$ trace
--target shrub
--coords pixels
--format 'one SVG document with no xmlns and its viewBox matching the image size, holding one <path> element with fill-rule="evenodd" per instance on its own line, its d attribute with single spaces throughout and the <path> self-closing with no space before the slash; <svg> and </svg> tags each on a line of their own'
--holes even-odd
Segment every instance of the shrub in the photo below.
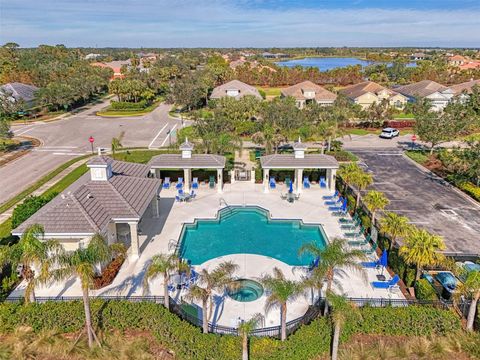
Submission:
<svg viewBox="0 0 480 360">
<path fill-rule="evenodd" d="M 125 102 L 111 101 L 110 108 L 112 110 L 141 110 L 145 109 L 148 105 L 147 101 L 143 100 L 136 103 L 130 102 Z"/>
<path fill-rule="evenodd" d="M 466 183 L 461 183 L 459 186 L 459 188 L 474 198 L 475 200 L 480 201 L 480 187 L 474 185 L 473 183 L 469 182 L 464 182 Z"/>
<path fill-rule="evenodd" d="M 438 300 L 437 294 L 436 293 L 432 285 L 425 279 L 419 279 L 415 284 L 415 295 L 417 299 L 422 300 Z"/>
<path fill-rule="evenodd" d="M 47 203 L 54 197 L 56 196 L 56 193 L 53 193 L 46 197 L 38 196 L 30 196 L 25 199 L 24 202 L 16 206 L 13 211 L 12 218 L 12 229 L 14 229 L 26 220 L 36 212 Z"/>
<path fill-rule="evenodd" d="M 335 157 L 336 160 L 342 162 L 353 162 L 358 160 L 358 157 L 356 156 L 352 153 L 348 151 L 344 150 L 337 150 L 339 151 L 334 151 L 326 152 L 326 154 Z"/>
</svg>

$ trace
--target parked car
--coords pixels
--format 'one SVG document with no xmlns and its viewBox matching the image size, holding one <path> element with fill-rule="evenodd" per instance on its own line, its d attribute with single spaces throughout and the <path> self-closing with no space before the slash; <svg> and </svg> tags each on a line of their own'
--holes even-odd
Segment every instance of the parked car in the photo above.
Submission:
<svg viewBox="0 0 480 360">
<path fill-rule="evenodd" d="M 382 138 L 391 139 L 397 136 L 399 136 L 399 130 L 398 130 L 394 128 L 384 128 L 381 133 L 380 136 Z"/>
</svg>

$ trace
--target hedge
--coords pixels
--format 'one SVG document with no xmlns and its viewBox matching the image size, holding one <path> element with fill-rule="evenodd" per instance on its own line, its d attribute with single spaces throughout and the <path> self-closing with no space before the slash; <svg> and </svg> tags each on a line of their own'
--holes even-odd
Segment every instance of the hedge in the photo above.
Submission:
<svg viewBox="0 0 480 360">
<path fill-rule="evenodd" d="M 241 337 L 210 334 L 202 334 L 200 329 L 182 320 L 159 304 L 144 302 L 135 303 L 126 301 L 105 301 L 96 299 L 91 301 L 92 317 L 95 326 L 105 330 L 121 330 L 134 329 L 153 332 L 159 343 L 174 351 L 177 358 L 184 359 L 239 359 L 241 354 Z M 374 308 L 366 307 L 359 309 L 360 316 L 349 315 L 343 328 L 341 340 L 345 343 L 353 334 L 377 334 L 395 336 L 418 336 L 445 335 L 460 330 L 460 321 L 453 312 L 424 306 Z M 0 334 L 11 332 L 19 326 L 31 326 L 35 332 L 45 329 L 56 329 L 62 332 L 74 332 L 82 328 L 84 323 L 83 303 L 78 301 L 72 302 L 50 302 L 25 305 L 18 303 L 5 303 L 0 305 Z M 251 338 L 251 359 L 267 360 L 274 359 L 302 360 L 316 358 L 329 352 L 332 329 L 329 318 L 318 318 L 308 325 L 302 326 L 284 342 L 271 338 Z"/>
<path fill-rule="evenodd" d="M 54 198 L 58 194 L 54 192 L 47 196 L 30 196 L 26 198 L 23 202 L 15 207 L 12 214 L 12 229 L 16 228 L 35 213 L 42 207 Z"/>
<path fill-rule="evenodd" d="M 148 105 L 148 103 L 144 100 L 141 101 L 136 103 L 129 102 L 125 102 L 111 101 L 110 105 L 110 109 L 113 110 L 141 110 L 145 109 Z"/>
<path fill-rule="evenodd" d="M 424 279 L 419 279 L 415 284 L 415 295 L 417 299 L 422 300 L 437 300 L 438 298 L 437 294 L 435 290 L 428 280 Z"/>
<path fill-rule="evenodd" d="M 467 193 L 469 195 L 473 198 L 478 201 L 480 201 L 480 187 L 474 185 L 474 184 L 470 182 L 466 182 L 458 185 L 460 189 Z"/>
</svg>

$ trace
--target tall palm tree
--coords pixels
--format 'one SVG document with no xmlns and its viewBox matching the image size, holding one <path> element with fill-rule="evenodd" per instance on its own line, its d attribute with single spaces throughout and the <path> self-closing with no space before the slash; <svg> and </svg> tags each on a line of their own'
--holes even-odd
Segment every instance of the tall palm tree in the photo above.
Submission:
<svg viewBox="0 0 480 360">
<path fill-rule="evenodd" d="M 280 133 L 278 129 L 271 125 L 265 124 L 262 130 L 257 132 L 252 135 L 252 141 L 257 144 L 264 145 L 266 154 L 271 154 L 274 148 L 276 153 L 279 145 L 284 141 L 285 141 L 285 137 Z"/>
<path fill-rule="evenodd" d="M 365 172 L 361 169 L 358 172 L 354 173 L 350 181 L 352 185 L 356 187 L 357 189 L 357 193 L 355 206 L 354 211 L 356 211 L 359 205 L 361 196 L 361 191 L 364 190 L 373 183 L 373 177 L 372 175 Z"/>
<path fill-rule="evenodd" d="M 428 266 L 434 266 L 443 263 L 445 260 L 445 256 L 441 253 L 437 251 L 445 250 L 445 245 L 442 236 L 434 235 L 423 229 L 413 228 L 406 238 L 403 245 L 400 248 L 399 253 L 408 264 L 415 265 L 416 269 L 416 275 L 415 280 L 417 281 L 420 277 L 420 273 L 423 267 Z"/>
<path fill-rule="evenodd" d="M 384 194 L 380 192 L 375 190 L 370 190 L 365 196 L 363 200 L 367 208 L 372 214 L 371 219 L 372 229 L 375 225 L 375 218 L 377 210 L 383 210 L 389 204 L 389 200 Z"/>
<path fill-rule="evenodd" d="M 62 248 L 58 241 L 53 240 L 41 241 L 44 235 L 43 225 L 35 224 L 28 227 L 17 244 L 10 246 L 0 246 L 0 268 L 7 264 L 11 265 L 12 269 L 16 269 L 21 264 L 21 276 L 26 281 L 27 285 L 24 292 L 25 303 L 35 302 L 35 288 L 48 274 L 49 269 L 54 261 L 55 254 L 61 251 Z M 35 269 L 39 269 L 39 273 L 36 277 Z"/>
<path fill-rule="evenodd" d="M 344 183 L 344 193 L 346 194 L 347 187 L 351 184 L 352 179 L 353 179 L 363 170 L 355 163 L 350 163 L 348 164 L 339 168 L 337 175 L 340 176 Z"/>
<path fill-rule="evenodd" d="M 260 323 L 264 321 L 264 318 L 262 314 L 257 313 L 252 316 L 249 321 L 244 321 L 239 325 L 238 330 L 239 333 L 242 337 L 242 360 L 249 360 L 248 349 L 248 338 L 252 331 L 257 328 Z"/>
<path fill-rule="evenodd" d="M 145 274 L 143 281 L 143 289 L 144 293 L 149 293 L 149 280 L 158 277 L 160 274 L 163 278 L 164 284 L 164 306 L 169 310 L 169 302 L 168 285 L 170 280 L 170 276 L 172 272 L 177 271 L 189 271 L 189 267 L 187 263 L 178 258 L 175 254 L 165 255 L 167 254 L 159 254 L 153 256 L 151 262 L 148 267 Z"/>
<path fill-rule="evenodd" d="M 266 312 L 276 306 L 280 307 L 281 325 L 281 339 L 283 342 L 286 338 L 286 326 L 287 304 L 289 301 L 293 301 L 304 293 L 305 285 L 301 282 L 286 279 L 282 271 L 275 266 L 273 270 L 273 275 L 266 275 L 261 279 L 261 283 L 269 293 L 266 302 Z"/>
<path fill-rule="evenodd" d="M 466 296 L 467 298 L 471 298 L 471 302 L 469 308 L 467 319 L 466 329 L 469 331 L 473 331 L 473 327 L 478 303 L 480 299 L 480 271 L 471 271 L 467 276 L 465 282 L 459 284 L 458 292 L 456 293 Z"/>
<path fill-rule="evenodd" d="M 338 351 L 341 329 L 344 324 L 346 320 L 348 315 L 357 314 L 356 309 L 342 296 L 336 295 L 330 291 L 327 295 L 328 300 L 332 305 L 332 310 L 331 317 L 334 327 L 334 331 L 332 344 L 331 359 L 333 360 L 337 360 L 338 356 Z"/>
<path fill-rule="evenodd" d="M 187 294 L 186 298 L 192 300 L 198 300 L 202 302 L 203 324 L 203 329 L 204 333 L 208 333 L 208 319 L 211 318 L 213 311 L 213 292 L 216 291 L 223 292 L 228 284 L 232 282 L 233 275 L 239 266 L 230 261 L 226 261 L 217 265 L 211 272 L 206 269 L 203 269 L 199 272 L 198 277 L 197 284 L 191 286 Z"/>
<path fill-rule="evenodd" d="M 335 238 L 323 248 L 314 243 L 307 243 L 300 247 L 299 254 L 308 253 L 320 259 L 318 272 L 325 272 L 325 278 L 327 282 L 326 293 L 331 292 L 334 280 L 335 270 L 339 268 L 344 268 L 360 272 L 360 274 L 365 278 L 365 270 L 358 261 L 366 259 L 366 255 L 360 250 L 347 250 L 347 240 L 339 238 Z M 326 302 L 325 307 L 325 315 L 328 311 L 328 305 Z"/>
<path fill-rule="evenodd" d="M 398 238 L 406 236 L 410 230 L 410 226 L 408 217 L 404 216 L 391 212 L 385 212 L 384 216 L 380 220 L 380 229 L 383 233 L 387 234 L 390 240 L 388 250 L 390 251 Z"/>
<path fill-rule="evenodd" d="M 121 244 L 117 243 L 108 245 L 103 237 L 98 233 L 93 235 L 87 247 L 78 249 L 72 252 L 64 252 L 58 255 L 56 259 L 58 263 L 59 267 L 50 273 L 50 278 L 54 281 L 62 281 L 69 278 L 74 277 L 78 278 L 81 283 L 82 294 L 84 306 L 85 318 L 85 330 L 87 334 L 89 347 L 92 347 L 94 339 L 98 341 L 92 326 L 89 295 L 89 291 L 93 284 L 94 278 L 97 274 L 97 266 L 103 264 L 113 258 L 111 257 L 125 252 L 125 247 Z"/>
</svg>

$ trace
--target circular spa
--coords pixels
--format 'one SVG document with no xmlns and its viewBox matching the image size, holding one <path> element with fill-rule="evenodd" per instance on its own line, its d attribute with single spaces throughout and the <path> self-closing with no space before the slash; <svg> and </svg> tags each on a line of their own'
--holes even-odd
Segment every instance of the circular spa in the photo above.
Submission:
<svg viewBox="0 0 480 360">
<path fill-rule="evenodd" d="M 236 301 L 241 302 L 249 302 L 254 301 L 263 296 L 264 290 L 261 284 L 255 281 L 248 279 L 239 279 L 230 283 L 227 287 L 227 293 L 229 297 Z"/>
</svg>

